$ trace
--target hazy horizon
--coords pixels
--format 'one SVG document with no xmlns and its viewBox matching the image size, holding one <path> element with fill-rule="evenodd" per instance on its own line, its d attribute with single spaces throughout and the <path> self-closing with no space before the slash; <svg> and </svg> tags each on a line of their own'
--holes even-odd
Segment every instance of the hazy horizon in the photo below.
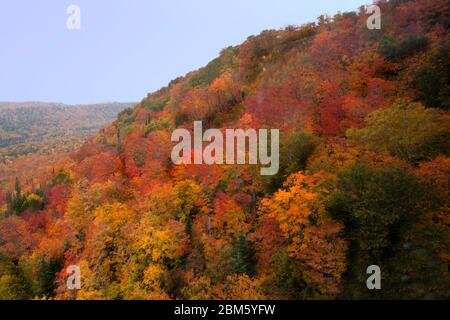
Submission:
<svg viewBox="0 0 450 320">
<path fill-rule="evenodd" d="M 34 104 L 32 103 L 39 104 L 53 104 L 57 105 L 74 106 L 94 105 L 101 104 L 136 104 L 140 102 L 138 101 L 102 101 L 83 103 L 68 103 L 57 101 L 0 101 L 0 105 L 5 104 Z"/>
</svg>

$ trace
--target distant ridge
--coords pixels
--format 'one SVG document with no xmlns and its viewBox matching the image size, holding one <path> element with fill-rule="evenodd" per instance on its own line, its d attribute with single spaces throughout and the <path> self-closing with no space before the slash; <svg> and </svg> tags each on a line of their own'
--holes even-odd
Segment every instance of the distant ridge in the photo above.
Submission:
<svg viewBox="0 0 450 320">
<path fill-rule="evenodd" d="M 117 118 L 117 114 L 125 109 L 133 107 L 135 103 L 106 102 L 91 104 L 69 105 L 63 103 L 30 101 L 32 102 L 0 102 L 0 160 L 35 153 L 42 153 L 46 154 L 63 151 L 69 151 L 74 147 L 79 146 L 86 138 Z"/>
</svg>

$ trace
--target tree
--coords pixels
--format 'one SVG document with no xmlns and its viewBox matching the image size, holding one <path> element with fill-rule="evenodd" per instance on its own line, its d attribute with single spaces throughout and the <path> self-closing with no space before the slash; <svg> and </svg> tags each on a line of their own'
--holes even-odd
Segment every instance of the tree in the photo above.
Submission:
<svg viewBox="0 0 450 320">
<path fill-rule="evenodd" d="M 236 234 L 247 231 L 249 228 L 247 221 L 246 213 L 243 207 L 234 200 L 222 192 L 218 192 L 214 201 L 214 214 L 211 219 L 211 223 L 215 235 L 227 240 L 232 241 L 232 237 Z"/>
<path fill-rule="evenodd" d="M 18 260 L 11 259 L 4 255 L 0 254 L 0 300 L 22 300 L 31 299 L 33 296 L 32 283 L 27 277 L 21 265 Z"/>
<path fill-rule="evenodd" d="M 220 76 L 213 80 L 211 84 L 208 89 L 212 99 L 211 103 L 215 106 L 213 114 L 217 112 L 223 112 L 226 107 L 230 107 L 235 106 L 238 102 L 240 98 L 240 93 L 239 86 L 237 82 L 236 75 L 229 71 L 224 71 Z"/>
<path fill-rule="evenodd" d="M 61 261 L 56 258 L 52 258 L 48 260 L 41 258 L 39 261 L 38 282 L 39 284 L 39 294 L 41 297 L 50 298 L 54 297 L 56 293 L 55 291 L 57 287 L 56 281 L 56 275 L 61 271 L 62 267 Z"/>
<path fill-rule="evenodd" d="M 183 289 L 183 294 L 186 299 L 193 300 L 209 300 L 214 299 L 214 289 L 212 284 L 211 279 L 206 276 L 201 276 L 197 278 L 192 278 L 192 275 L 188 274 L 189 278 L 186 285 Z"/>
<path fill-rule="evenodd" d="M 246 274 L 251 277 L 255 275 L 256 271 L 256 261 L 255 254 L 254 250 L 251 245 L 247 240 L 244 234 L 239 234 L 236 239 L 233 246 L 232 257 L 232 268 L 234 273 L 239 274 Z"/>
<path fill-rule="evenodd" d="M 426 37 L 422 35 L 412 35 L 397 44 L 394 38 L 390 36 L 385 36 L 380 40 L 379 50 L 380 54 L 389 59 L 399 59 L 417 52 L 423 51 L 427 48 L 428 42 Z"/>
<path fill-rule="evenodd" d="M 242 274 L 240 275 L 231 275 L 227 277 L 223 285 L 217 285 L 216 290 L 217 298 L 221 300 L 261 300 L 266 298 L 261 287 L 261 282 L 257 279 L 251 279 L 247 274 Z"/>
<path fill-rule="evenodd" d="M 423 217 L 425 213 L 436 207 L 436 203 L 430 205 L 419 179 L 408 171 L 406 167 L 396 164 L 388 165 L 377 170 L 360 161 L 355 163 L 352 167 L 339 173 L 336 191 L 332 193 L 328 210 L 333 217 L 345 224 L 345 235 L 350 241 L 350 257 L 345 294 L 348 298 L 379 298 L 398 297 L 421 298 L 421 288 L 432 285 L 434 278 L 428 275 L 424 277 L 420 270 L 434 270 L 439 263 L 429 249 L 426 248 L 424 239 L 412 240 L 417 234 L 415 227 Z M 366 287 L 366 268 L 371 265 L 379 265 L 383 271 L 383 290 L 378 292 L 369 292 Z M 409 282 L 402 281 L 402 277 L 407 277 Z"/>
<path fill-rule="evenodd" d="M 378 152 L 388 151 L 393 155 L 405 160 L 412 162 L 423 160 L 433 157 L 441 153 L 448 154 L 448 149 L 449 137 L 448 116 L 444 115 L 436 109 L 427 109 L 418 103 L 411 103 L 403 100 L 399 100 L 389 108 L 378 110 L 368 115 L 366 119 L 366 127 L 361 129 L 349 129 L 346 134 L 352 142 Z"/>
<path fill-rule="evenodd" d="M 298 172 L 290 176 L 284 185 L 285 189 L 281 189 L 268 198 L 262 199 L 260 209 L 262 216 L 274 219 L 278 223 L 281 234 L 286 240 L 287 246 L 279 249 L 290 257 L 287 259 L 289 268 L 295 268 L 295 279 L 302 279 L 294 282 L 299 285 L 296 297 L 301 296 L 307 298 L 332 297 L 339 294 L 342 283 L 342 276 L 346 269 L 345 259 L 347 246 L 345 240 L 340 237 L 342 225 L 334 221 L 326 214 L 323 197 L 327 192 L 323 182 L 323 177 L 319 174 L 311 176 Z"/>
<path fill-rule="evenodd" d="M 278 174 L 270 178 L 268 187 L 269 191 L 275 191 L 282 186 L 283 181 L 285 181 L 290 174 L 306 169 L 307 160 L 313 152 L 319 143 L 319 139 L 310 133 L 297 132 L 290 135 L 281 142 L 280 153 L 280 168 Z"/>
<path fill-rule="evenodd" d="M 442 108 L 448 110 L 450 106 L 450 43 L 447 43 L 439 48 L 431 57 L 427 63 L 416 72 L 413 84 L 417 90 L 419 100 L 423 102 L 428 107 Z"/>
<path fill-rule="evenodd" d="M 130 232 L 130 227 L 136 217 L 135 212 L 125 205 L 117 203 L 103 205 L 95 209 L 93 213 L 94 219 L 86 235 L 86 239 L 84 256 L 88 262 L 93 275 L 94 288 L 103 290 L 103 294 L 110 297 L 120 297 L 121 292 L 115 290 L 115 286 L 119 284 L 126 270 L 127 262 L 132 251 L 132 244 Z"/>
<path fill-rule="evenodd" d="M 26 222 L 20 217 L 14 216 L 10 216 L 0 221 L 0 254 L 4 253 L 5 254 L 11 257 L 18 259 L 23 255 L 31 252 L 34 247 L 35 243 L 35 239 L 32 234 L 30 234 L 28 226 Z"/>
</svg>

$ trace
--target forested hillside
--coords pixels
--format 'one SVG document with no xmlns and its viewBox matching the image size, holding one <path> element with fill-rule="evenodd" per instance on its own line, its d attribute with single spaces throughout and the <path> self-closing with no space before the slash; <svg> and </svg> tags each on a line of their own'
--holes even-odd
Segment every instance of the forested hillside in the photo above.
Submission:
<svg viewBox="0 0 450 320">
<path fill-rule="evenodd" d="M 314 23 L 277 30 L 267 30 L 237 46 L 224 49 L 217 58 L 202 68 L 174 80 L 167 86 L 147 96 L 135 108 L 122 111 L 117 119 L 60 163 L 48 166 L 47 172 L 16 180 L 15 187 L 0 190 L 2 204 L 0 220 L 0 298 L 21 299 L 43 298 L 72 299 L 394 299 L 450 298 L 450 240 L 449 173 L 450 40 L 449 36 L 450 6 L 447 0 L 392 1 L 381 4 L 382 30 L 368 30 L 366 10 L 319 17 Z M 280 170 L 276 176 L 261 176 L 258 165 L 173 165 L 170 156 L 172 148 L 171 135 L 175 128 L 192 129 L 193 122 L 202 120 L 204 128 L 280 128 Z M 66 267 L 76 265 L 81 268 L 82 290 L 70 291 L 66 285 Z M 378 264 L 382 273 L 382 290 L 368 290 L 366 268 Z"/>
<path fill-rule="evenodd" d="M 12 103 L 0 102 L 0 162 L 13 159 L 18 156 L 30 154 L 47 154 L 64 151 L 70 151 L 82 144 L 86 137 L 95 133 L 102 127 L 115 119 L 118 113 L 134 105 L 129 103 L 108 103 L 88 105 L 75 105 L 71 106 L 62 104 L 37 102 L 21 103 Z"/>
</svg>

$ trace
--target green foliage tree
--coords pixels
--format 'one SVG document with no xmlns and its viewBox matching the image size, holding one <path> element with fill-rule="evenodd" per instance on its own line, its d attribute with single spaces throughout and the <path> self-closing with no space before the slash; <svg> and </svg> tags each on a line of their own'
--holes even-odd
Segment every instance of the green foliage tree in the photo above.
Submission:
<svg viewBox="0 0 450 320">
<path fill-rule="evenodd" d="M 287 254 L 287 252 L 281 251 L 275 254 L 272 258 L 272 265 L 273 273 L 267 284 L 270 287 L 265 290 L 271 291 L 272 295 L 275 292 L 281 299 L 300 299 L 305 298 L 304 291 L 306 286 L 301 269 L 296 261 Z"/>
<path fill-rule="evenodd" d="M 239 49 L 238 47 L 227 47 L 221 51 L 219 57 L 213 60 L 204 67 L 200 69 L 190 78 L 189 82 L 193 87 L 200 86 L 207 86 L 216 78 L 220 75 L 222 71 L 228 68 L 234 68 L 236 64 L 236 60 Z"/>
<path fill-rule="evenodd" d="M 449 135 L 448 128 L 448 117 L 435 109 L 427 109 L 419 103 L 411 103 L 400 100 L 389 108 L 385 109 L 381 109 L 369 114 L 365 121 L 367 127 L 360 129 L 348 129 L 347 136 L 352 142 L 378 152 L 389 151 L 392 155 L 411 162 L 423 160 L 433 157 L 439 154 L 448 154 Z"/>
<path fill-rule="evenodd" d="M 41 258 L 39 262 L 39 268 L 37 280 L 39 285 L 39 295 L 42 297 L 51 298 L 55 296 L 55 290 L 57 287 L 55 280 L 56 278 L 56 274 L 61 271 L 62 267 L 61 261 L 56 258 L 52 258 L 48 260 Z"/>
<path fill-rule="evenodd" d="M 162 111 L 164 107 L 167 103 L 169 100 L 169 98 L 167 97 L 162 97 L 164 98 L 156 99 L 150 99 L 148 98 L 144 99 L 142 103 L 144 107 L 151 110 L 152 111 L 157 112 Z"/>
<path fill-rule="evenodd" d="M 24 271 L 17 260 L 13 260 L 6 256 L 0 254 L 0 300 L 24 300 L 29 299 L 33 297 L 33 293 L 31 281 L 29 280 Z"/>
<path fill-rule="evenodd" d="M 255 252 L 248 240 L 246 238 L 244 234 L 239 234 L 236 239 L 233 246 L 232 255 L 232 269 L 234 273 L 239 274 L 246 274 L 250 276 L 254 276 L 256 272 L 256 261 Z"/>
<path fill-rule="evenodd" d="M 320 142 L 320 139 L 309 133 L 302 132 L 298 132 L 289 136 L 282 141 L 280 147 L 280 165 L 278 174 L 270 178 L 268 182 L 267 188 L 269 192 L 273 192 L 280 188 L 289 175 L 291 174 L 305 169 L 308 159 Z"/>
<path fill-rule="evenodd" d="M 447 43 L 439 48 L 432 56 L 427 64 L 426 64 L 419 69 L 415 75 L 413 86 L 418 90 L 418 99 L 428 107 L 432 107 L 441 108 L 447 110 L 450 108 L 450 43 Z"/>
<path fill-rule="evenodd" d="M 64 170 L 60 170 L 57 174 L 52 177 L 51 187 L 52 186 L 56 186 L 62 184 L 69 186 L 72 182 L 72 180 L 69 173 L 65 172 Z"/>
<path fill-rule="evenodd" d="M 397 48 L 393 37 L 389 36 L 382 36 L 384 37 L 380 40 L 379 49 L 380 54 L 385 57 L 388 58 L 394 57 L 396 54 Z"/>
<path fill-rule="evenodd" d="M 385 35 L 380 41 L 379 48 L 379 53 L 386 58 L 394 60 L 398 59 L 403 58 L 416 52 L 424 51 L 427 47 L 428 41 L 426 37 L 422 35 L 413 35 L 406 38 L 398 44 L 393 37 Z"/>
<path fill-rule="evenodd" d="M 438 277 L 424 276 L 420 271 L 429 270 L 437 270 L 440 263 L 436 256 L 424 246 L 424 239 L 411 240 L 418 234 L 413 231 L 415 226 L 421 219 L 425 213 L 440 205 L 435 202 L 426 201 L 423 191 L 424 187 L 416 176 L 409 173 L 406 167 L 395 165 L 389 165 L 377 170 L 372 168 L 364 162 L 360 161 L 338 175 L 337 190 L 332 194 L 330 204 L 328 209 L 333 216 L 344 223 L 346 235 L 350 241 L 349 267 L 345 294 L 350 298 L 419 298 L 424 297 L 424 291 L 417 288 L 432 287 Z M 366 268 L 371 265 L 378 265 L 382 270 L 383 290 L 367 291 L 366 282 L 367 277 Z M 410 282 L 407 290 L 403 289 L 409 284 L 405 279 Z"/>
<path fill-rule="evenodd" d="M 152 120 L 146 125 L 144 135 L 147 136 L 152 132 L 159 130 L 162 130 L 169 129 L 170 125 L 168 121 L 164 118 L 161 118 L 157 120 Z"/>
<path fill-rule="evenodd" d="M 40 188 L 35 190 L 33 193 L 27 192 L 22 192 L 22 188 L 18 178 L 16 178 L 15 185 L 15 192 L 6 192 L 6 215 L 19 215 L 28 209 L 32 209 L 34 211 L 42 210 L 46 202 L 44 191 Z"/>
</svg>

